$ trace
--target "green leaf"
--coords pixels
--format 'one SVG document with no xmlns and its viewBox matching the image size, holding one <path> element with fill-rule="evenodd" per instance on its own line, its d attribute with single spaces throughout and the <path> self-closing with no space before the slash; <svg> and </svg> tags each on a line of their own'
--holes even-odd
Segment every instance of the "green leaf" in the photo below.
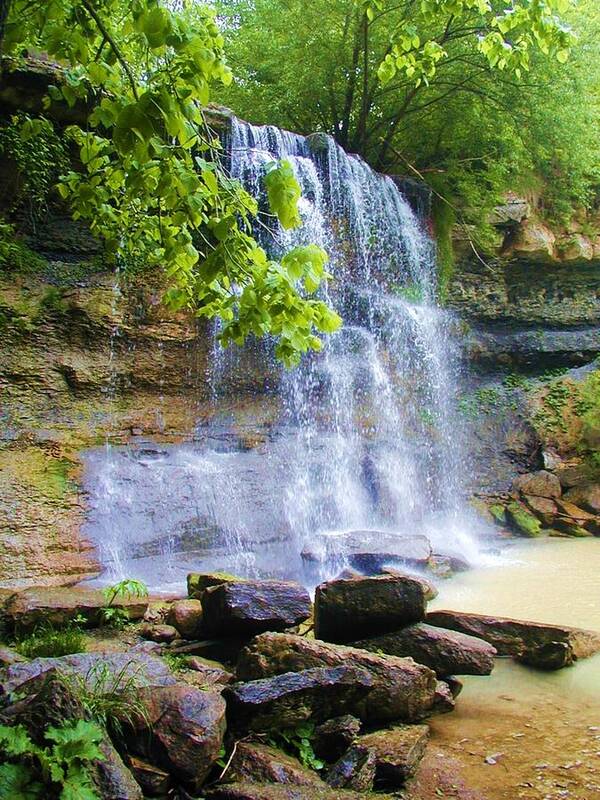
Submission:
<svg viewBox="0 0 600 800">
<path fill-rule="evenodd" d="M 301 189 L 296 179 L 290 162 L 284 159 L 270 169 L 267 173 L 265 181 L 270 209 L 278 218 L 283 228 L 288 229 L 297 227 L 301 224 L 301 220 L 298 209 L 298 202 L 301 196 Z"/>
<path fill-rule="evenodd" d="M 42 800 L 46 795 L 46 791 L 41 783 L 34 779 L 31 768 L 21 764 L 15 764 L 5 763 L 0 765 L 0 800 Z"/>
</svg>

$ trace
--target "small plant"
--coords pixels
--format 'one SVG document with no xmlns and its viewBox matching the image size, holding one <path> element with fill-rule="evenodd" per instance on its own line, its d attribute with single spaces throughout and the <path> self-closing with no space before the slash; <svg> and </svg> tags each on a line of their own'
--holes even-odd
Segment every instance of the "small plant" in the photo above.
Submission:
<svg viewBox="0 0 600 800">
<path fill-rule="evenodd" d="M 187 658 L 186 654 L 165 652 L 160 655 L 174 673 L 186 669 L 187 663 Z"/>
<path fill-rule="evenodd" d="M 50 624 L 39 625 L 31 633 L 18 636 L 15 642 L 15 648 L 19 653 L 27 658 L 46 657 L 56 657 L 83 652 L 85 648 L 85 635 L 77 624 L 72 623 L 60 628 L 56 628 Z"/>
<path fill-rule="evenodd" d="M 134 597 L 143 598 L 148 596 L 148 590 L 147 586 L 144 582 L 133 579 L 126 579 L 105 588 L 103 592 L 107 604 L 100 610 L 100 617 L 103 623 L 117 629 L 122 629 L 129 621 L 129 617 L 126 610 L 114 605 L 116 600 L 130 599 Z"/>
<path fill-rule="evenodd" d="M 297 726 L 293 729 L 283 730 L 277 733 L 271 742 L 274 746 L 281 746 L 296 755 L 304 766 L 317 771 L 323 769 L 325 763 L 317 757 L 313 749 L 312 740 L 314 737 L 315 725 L 308 722 Z"/>
<path fill-rule="evenodd" d="M 48 800 L 53 797 L 62 800 L 99 800 L 99 796 L 94 788 L 89 772 L 90 762 L 105 759 L 98 745 L 104 737 L 103 731 L 96 723 L 80 720 L 76 722 L 66 722 L 59 727 L 48 727 L 44 734 L 46 746 L 39 746 L 33 742 L 24 726 L 0 726 L 0 748 L 3 752 L 4 762 L 0 766 L 0 800 Z"/>
</svg>

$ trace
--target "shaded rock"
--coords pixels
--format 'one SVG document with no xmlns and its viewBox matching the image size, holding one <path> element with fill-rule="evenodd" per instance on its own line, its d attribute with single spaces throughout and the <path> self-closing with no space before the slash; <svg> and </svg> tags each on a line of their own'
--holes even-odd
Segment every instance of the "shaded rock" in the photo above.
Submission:
<svg viewBox="0 0 600 800">
<path fill-rule="evenodd" d="M 135 735 L 127 738 L 128 747 L 130 751 L 167 771 L 194 791 L 198 791 L 219 755 L 225 730 L 225 701 L 218 693 L 206 692 L 187 685 L 174 685 L 140 690 L 140 698 L 146 709 L 146 718 L 138 718 L 135 723 Z"/>
<path fill-rule="evenodd" d="M 511 502 L 506 507 L 507 520 L 513 531 L 519 535 L 531 538 L 535 537 L 541 534 L 541 523 L 533 514 L 529 513 L 525 507 L 520 503 L 516 502 Z"/>
<path fill-rule="evenodd" d="M 426 611 L 425 589 L 421 582 L 407 576 L 383 576 L 336 581 L 320 584 L 315 590 L 315 637 L 335 642 L 348 642 L 362 636 L 393 630 L 424 618 Z"/>
<path fill-rule="evenodd" d="M 452 572 L 464 572 L 471 569 L 471 565 L 467 559 L 462 555 L 456 552 L 447 551 L 439 552 L 436 551 L 432 556 L 440 559 L 444 559 L 449 565 Z"/>
<path fill-rule="evenodd" d="M 396 563 L 412 565 L 425 565 L 431 554 L 431 545 L 425 536 L 395 534 L 383 531 L 361 530 L 321 537 L 318 544 L 312 542 L 306 544 L 301 554 L 303 560 L 308 563 L 330 564 L 339 563 L 341 558 L 352 567 L 365 572 L 374 572 L 386 565 Z"/>
<path fill-rule="evenodd" d="M 288 786 L 279 784 L 259 784 L 245 782 L 219 786 L 206 790 L 204 794 L 207 800 L 364 800 L 364 794 L 344 789 L 301 787 Z M 380 794 L 377 800 L 392 800 L 391 796 Z"/>
<path fill-rule="evenodd" d="M 383 567 L 380 574 L 398 577 L 407 577 L 420 582 L 423 587 L 425 598 L 428 602 L 434 599 L 438 596 L 438 590 L 434 584 L 429 579 L 424 576 L 405 572 L 393 567 Z M 356 575 L 346 577 L 361 577 Z M 342 577 L 341 574 L 338 579 Z"/>
<path fill-rule="evenodd" d="M 551 526 L 554 518 L 558 511 L 557 505 L 553 500 L 546 498 L 529 495 L 524 495 L 523 499 L 529 510 L 533 512 L 537 518 L 541 521 L 544 526 Z"/>
<path fill-rule="evenodd" d="M 177 654 L 188 655 L 196 655 L 205 659 L 227 664 L 232 664 L 236 662 L 241 650 L 248 642 L 248 637 L 241 638 L 207 639 L 195 642 L 186 642 L 175 641 L 169 648 L 169 652 Z"/>
<path fill-rule="evenodd" d="M 570 518 L 561 516 L 557 516 L 553 521 L 553 528 L 567 535 L 567 536 L 581 538 L 593 536 L 592 532 L 585 529 L 579 522 L 580 521 Z"/>
<path fill-rule="evenodd" d="M 100 797 L 104 800 L 142 800 L 143 796 L 141 787 L 130 770 L 125 764 L 107 735 L 99 746 L 104 756 L 103 760 L 97 762 L 95 769 L 94 782 L 100 791 Z"/>
<path fill-rule="evenodd" d="M 561 513 L 576 520 L 580 523 L 583 524 L 587 522 L 593 522 L 597 520 L 597 516 L 594 514 L 580 508 L 571 502 L 564 500 L 557 500 L 557 506 Z"/>
<path fill-rule="evenodd" d="M 300 672 L 290 672 L 225 688 L 229 721 L 236 729 L 263 732 L 273 729 L 292 728 L 310 719 L 316 723 L 346 713 L 353 713 L 373 687 L 373 679 L 368 671 L 351 666 L 309 668 Z"/>
<path fill-rule="evenodd" d="M 600 483 L 589 483 L 582 486 L 578 486 L 571 489 L 566 493 L 564 499 L 569 502 L 586 510 L 595 514 L 600 514 Z"/>
<path fill-rule="evenodd" d="M 521 654 L 517 657 L 519 661 L 530 666 L 550 671 L 559 669 L 573 665 L 573 657 L 571 648 L 567 642 L 556 641 L 552 641 L 537 647 L 525 648 Z"/>
<path fill-rule="evenodd" d="M 512 485 L 513 491 L 528 495 L 551 499 L 560 498 L 562 493 L 562 489 L 559 478 L 552 473 L 545 470 L 524 474 L 519 476 L 514 480 Z"/>
<path fill-rule="evenodd" d="M 0 645 L 0 666 L 3 667 L 9 666 L 13 664 L 26 662 L 28 660 L 15 650 L 4 645 Z"/>
<path fill-rule="evenodd" d="M 428 666 L 440 677 L 455 674 L 486 675 L 490 674 L 494 665 L 495 648 L 485 641 L 456 631 L 448 630 L 423 623 L 418 623 L 388 634 L 355 642 L 352 646 L 375 652 L 381 652 L 400 657 L 411 657 L 418 663 Z"/>
<path fill-rule="evenodd" d="M 462 681 L 454 676 L 445 676 L 444 681 L 447 685 L 454 699 L 458 697 L 462 691 L 464 686 Z"/>
<path fill-rule="evenodd" d="M 225 685 L 231 683 L 234 679 L 234 675 L 230 672 L 224 669 L 222 665 L 217 662 L 202 658 L 198 656 L 189 656 L 185 661 L 187 668 L 199 673 L 208 684 L 221 684 Z"/>
<path fill-rule="evenodd" d="M 274 747 L 252 742 L 241 742 L 237 743 L 231 762 L 225 776 L 227 782 L 249 781 L 255 783 L 276 783 L 327 788 L 316 772 L 303 766 L 298 759 L 286 754 Z"/>
<path fill-rule="evenodd" d="M 455 696 L 450 687 L 445 681 L 438 681 L 436 686 L 432 711 L 435 713 L 448 713 L 454 710 L 455 706 Z"/>
<path fill-rule="evenodd" d="M 422 718 L 432 709 L 436 690 L 435 673 L 427 667 L 415 663 L 410 659 L 376 654 L 356 648 L 327 643 L 289 634 L 278 634 L 266 633 L 257 637 L 241 652 L 236 672 L 240 679 L 249 680 L 319 667 L 336 667 L 344 665 L 367 671 L 373 680 L 372 689 L 350 712 L 362 720 L 372 722 L 396 720 L 412 721 Z"/>
<path fill-rule="evenodd" d="M 586 464 L 575 465 L 563 467 L 555 473 L 556 474 L 564 491 L 576 487 L 593 483 L 594 475 L 593 470 Z"/>
<path fill-rule="evenodd" d="M 368 792 L 372 790 L 375 778 L 376 759 L 374 750 L 362 744 L 354 743 L 327 772 L 325 780 L 333 788 L 349 789 L 360 792 Z"/>
<path fill-rule="evenodd" d="M 100 624 L 100 611 L 106 604 L 106 599 L 100 590 L 84 589 L 77 587 L 58 587 L 42 588 L 34 587 L 14 594 L 8 601 L 4 610 L 8 622 L 14 627 L 24 631 L 30 630 L 40 623 L 48 623 L 58 627 L 65 625 L 78 617 L 84 617 L 90 625 Z M 123 609 L 131 620 L 141 619 L 146 611 L 148 604 L 146 600 L 134 597 L 130 599 L 119 599 L 112 603 L 114 607 Z"/>
<path fill-rule="evenodd" d="M 519 657 L 526 653 L 530 663 L 535 657 L 534 653 L 549 644 L 562 643 L 568 646 L 571 661 L 588 657 L 600 651 L 600 633 L 564 626 L 558 626 L 535 622 L 442 610 L 429 613 L 426 621 L 433 625 L 453 629 L 485 640 L 494 646 L 500 655 L 508 655 Z"/>
<path fill-rule="evenodd" d="M 416 770 L 424 754 L 429 735 L 429 729 L 427 725 L 405 725 L 379 731 L 359 737 L 360 744 L 374 752 L 376 768 L 375 780 L 377 785 L 392 789 L 401 787 L 404 783 Z"/>
<path fill-rule="evenodd" d="M 315 728 L 312 744 L 316 755 L 325 761 L 332 762 L 340 758 L 354 741 L 360 732 L 361 724 L 359 720 L 351 715 L 344 715 L 326 721 Z"/>
<path fill-rule="evenodd" d="M 152 797 L 159 797 L 167 794 L 171 786 L 171 778 L 169 773 L 135 756 L 131 756 L 129 760 L 130 764 L 130 769 L 134 776 L 137 782 L 141 787 L 145 796 Z"/>
<path fill-rule="evenodd" d="M 161 624 L 146 624 L 141 627 L 139 632 L 142 637 L 158 643 L 168 643 L 178 638 L 178 632 L 176 628 L 171 625 Z"/>
<path fill-rule="evenodd" d="M 307 619 L 311 613 L 311 602 L 307 591 L 296 582 L 270 581 L 243 581 L 224 583 L 205 590 L 202 601 L 205 629 L 208 635 L 229 636 L 252 635 L 267 631 L 280 631 L 299 624 Z"/>
<path fill-rule="evenodd" d="M 243 579 L 225 572 L 215 572 L 213 573 L 190 573 L 187 577 L 187 584 L 188 596 L 191 598 L 201 600 L 202 595 L 207 588 L 229 582 L 241 582 Z"/>
<path fill-rule="evenodd" d="M 199 639 L 202 635 L 202 629 L 203 613 L 201 601 L 194 599 L 175 601 L 171 606 L 167 618 L 168 624 L 174 626 L 182 637 L 188 639 Z"/>
</svg>

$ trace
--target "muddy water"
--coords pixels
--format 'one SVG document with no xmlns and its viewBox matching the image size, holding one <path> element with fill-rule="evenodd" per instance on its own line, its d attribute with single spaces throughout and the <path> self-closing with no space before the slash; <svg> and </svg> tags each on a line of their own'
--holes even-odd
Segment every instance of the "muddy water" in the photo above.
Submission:
<svg viewBox="0 0 600 800">
<path fill-rule="evenodd" d="M 509 659 L 499 659 L 491 677 L 467 677 L 455 713 L 432 720 L 432 740 L 417 779 L 407 794 L 412 800 L 459 797 L 465 800 L 564 800 L 600 800 L 600 655 L 568 669 L 546 674 L 517 664 Z M 600 630 L 600 541 L 596 540 L 547 540 L 524 543 L 509 548 L 497 563 L 466 573 L 442 585 L 433 607 L 509 616 Z"/>
</svg>

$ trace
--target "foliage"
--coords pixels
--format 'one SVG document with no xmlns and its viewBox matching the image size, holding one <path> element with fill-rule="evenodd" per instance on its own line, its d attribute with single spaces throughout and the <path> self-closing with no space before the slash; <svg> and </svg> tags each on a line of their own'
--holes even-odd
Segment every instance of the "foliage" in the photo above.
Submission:
<svg viewBox="0 0 600 800">
<path fill-rule="evenodd" d="M 187 656 L 184 654 L 179 654 L 166 651 L 161 654 L 161 657 L 173 672 L 176 672 L 185 670 L 187 666 Z"/>
<path fill-rule="evenodd" d="M 84 172 L 70 171 L 58 185 L 62 196 L 70 202 L 75 218 L 87 220 L 93 233 L 104 239 L 109 256 L 164 269 L 170 285 L 164 299 L 172 309 L 192 308 L 199 317 L 222 318 L 221 342 L 241 344 L 249 335 L 277 337 L 276 355 L 287 364 L 296 364 L 303 352 L 321 347 L 319 334 L 337 328 L 341 320 L 323 303 L 311 297 L 301 276 L 292 280 L 282 265 L 271 260 L 251 235 L 258 204 L 239 184 L 228 177 L 220 163 L 220 143 L 204 112 L 214 86 L 231 83 L 231 72 L 224 60 L 223 39 L 211 10 L 191 2 L 178 7 L 159 0 L 104 0 L 100 5 L 89 0 L 12 0 L 4 41 L 5 51 L 17 52 L 25 45 L 36 45 L 69 66 L 63 82 L 51 88 L 47 106 L 64 101 L 70 106 L 99 99 L 86 127 L 70 126 L 66 134 L 78 148 Z M 285 225 L 297 224 L 298 187 L 286 164 L 272 167 L 268 177 L 276 212 Z M 325 257 L 315 249 L 303 249 L 301 261 L 308 273 Z"/>
<path fill-rule="evenodd" d="M 32 251 L 22 242 L 18 239 L 13 225 L 5 222 L 0 218 L 0 272 L 37 273 L 41 272 L 46 266 L 46 261 L 37 254 Z"/>
<path fill-rule="evenodd" d="M 7 760 L 0 765 L 0 800 L 48 800 L 51 796 L 64 800 L 97 800 L 99 796 L 93 786 L 88 770 L 90 762 L 103 760 L 104 756 L 98 746 L 103 738 L 103 732 L 96 723 L 80 720 L 76 722 L 66 722 L 59 727 L 48 727 L 44 733 L 45 745 L 39 746 L 33 742 L 24 726 L 20 725 L 10 727 L 0 726 L 0 746 Z"/>
<path fill-rule="evenodd" d="M 48 657 L 57 657 L 85 651 L 85 635 L 77 624 L 72 623 L 63 627 L 57 628 L 49 624 L 40 625 L 30 633 L 18 636 L 15 643 L 16 650 L 27 658 Z"/>
<path fill-rule="evenodd" d="M 313 748 L 312 741 L 314 736 L 315 728 L 313 723 L 307 722 L 297 726 L 292 729 L 285 729 L 278 732 L 273 737 L 271 741 L 274 746 L 281 746 L 290 751 L 297 756 L 303 765 L 314 770 L 321 770 L 324 766 L 324 762 L 317 758 Z"/>
<path fill-rule="evenodd" d="M 126 610 L 120 607 L 114 605 L 116 600 L 127 600 L 135 597 L 140 598 L 148 597 L 148 590 L 147 586 L 144 582 L 133 579 L 125 579 L 102 590 L 107 604 L 100 611 L 100 615 L 101 619 L 105 624 L 117 629 L 122 629 L 129 621 L 129 616 Z"/>
</svg>

